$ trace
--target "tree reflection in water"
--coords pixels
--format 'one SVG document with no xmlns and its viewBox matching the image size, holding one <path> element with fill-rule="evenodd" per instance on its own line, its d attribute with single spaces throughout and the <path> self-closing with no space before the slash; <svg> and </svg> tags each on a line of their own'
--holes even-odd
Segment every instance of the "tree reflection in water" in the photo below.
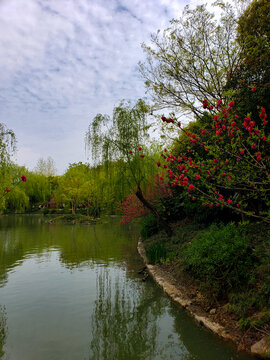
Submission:
<svg viewBox="0 0 270 360">
<path fill-rule="evenodd" d="M 4 307 L 0 305 L 0 357 L 1 359 L 4 355 L 5 354 L 4 347 L 6 341 L 7 333 L 7 317 L 6 312 Z"/>
<path fill-rule="evenodd" d="M 115 359 L 122 360 L 144 359 L 151 358 L 157 351 L 157 336 L 159 331 L 156 319 L 160 315 L 164 306 L 162 298 L 156 298 L 154 293 L 149 291 L 149 287 L 143 287 L 139 292 L 134 283 L 127 284 L 127 280 L 123 281 L 119 272 L 114 272 L 106 268 L 100 268 L 97 277 L 97 297 L 93 314 L 91 318 L 92 338 L 90 349 L 90 360 L 99 359 L 107 360 Z"/>
</svg>

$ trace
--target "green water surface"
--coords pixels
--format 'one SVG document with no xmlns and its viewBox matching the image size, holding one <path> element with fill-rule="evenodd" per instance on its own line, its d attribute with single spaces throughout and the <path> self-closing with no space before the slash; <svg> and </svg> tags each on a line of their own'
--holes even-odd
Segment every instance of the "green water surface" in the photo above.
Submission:
<svg viewBox="0 0 270 360">
<path fill-rule="evenodd" d="M 225 343 L 195 323 L 187 314 L 176 305 L 148 278 L 144 283 L 138 271 L 143 265 L 136 248 L 138 237 L 137 226 L 119 227 L 115 219 L 108 218 L 106 223 L 93 226 L 79 225 L 51 224 L 45 223 L 42 216 L 1 216 L 0 221 L 0 360 L 81 360 L 85 359 L 102 360 L 157 360 L 161 359 L 206 360 L 254 359 L 244 354 L 236 354 L 233 346 Z"/>
</svg>

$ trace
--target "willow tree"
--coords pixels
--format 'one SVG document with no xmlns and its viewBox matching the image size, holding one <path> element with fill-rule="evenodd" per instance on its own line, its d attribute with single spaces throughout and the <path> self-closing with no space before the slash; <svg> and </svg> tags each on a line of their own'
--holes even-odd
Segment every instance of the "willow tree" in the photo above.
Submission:
<svg viewBox="0 0 270 360">
<path fill-rule="evenodd" d="M 5 202 L 6 198 L 1 196 L 5 191 L 5 189 L 11 186 L 12 177 L 11 174 L 11 155 L 15 152 L 16 144 L 16 138 L 14 132 L 6 127 L 3 123 L 0 123 L 0 175 L 1 179 L 0 184 L 0 194 L 1 198 L 0 203 L 0 209 L 5 209 Z"/>
<path fill-rule="evenodd" d="M 155 163 L 150 161 L 146 162 L 144 158 L 147 153 L 147 143 L 149 143 L 149 135 L 148 131 L 150 126 L 147 122 L 147 115 L 150 110 L 149 106 L 140 98 L 133 107 L 130 102 L 121 102 L 113 111 L 113 119 L 106 115 L 98 114 L 89 125 L 85 140 L 86 146 L 91 152 L 92 158 L 95 163 L 104 164 L 108 172 L 108 178 L 110 175 L 111 165 L 117 166 L 118 172 L 122 174 L 118 185 L 127 184 L 129 188 L 143 204 L 147 208 L 152 212 L 161 226 L 169 236 L 173 235 L 170 227 L 159 214 L 155 206 L 148 201 L 144 195 L 144 189 L 147 184 L 149 179 L 155 172 Z"/>
</svg>

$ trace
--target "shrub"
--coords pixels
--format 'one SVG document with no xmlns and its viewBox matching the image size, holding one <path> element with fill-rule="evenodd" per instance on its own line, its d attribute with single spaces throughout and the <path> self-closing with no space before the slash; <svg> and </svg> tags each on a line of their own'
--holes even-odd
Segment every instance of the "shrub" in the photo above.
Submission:
<svg viewBox="0 0 270 360">
<path fill-rule="evenodd" d="M 154 244 L 147 252 L 146 250 L 146 255 L 150 263 L 154 263 L 163 262 L 166 260 L 166 250 L 163 243 L 158 243 L 160 244 Z"/>
<path fill-rule="evenodd" d="M 156 218 L 151 214 L 143 218 L 142 223 L 141 232 L 141 236 L 144 240 L 145 239 L 157 233 L 160 229 L 159 225 Z"/>
<path fill-rule="evenodd" d="M 248 282 L 249 274 L 249 270 L 254 262 L 255 258 L 248 240 L 241 228 L 236 226 L 232 223 L 226 225 L 218 226 L 214 224 L 207 230 L 203 232 L 191 243 L 183 251 L 184 268 L 202 282 L 200 283 L 210 290 L 213 295 L 217 296 L 226 293 L 229 289 L 236 288 L 238 289 Z"/>
</svg>

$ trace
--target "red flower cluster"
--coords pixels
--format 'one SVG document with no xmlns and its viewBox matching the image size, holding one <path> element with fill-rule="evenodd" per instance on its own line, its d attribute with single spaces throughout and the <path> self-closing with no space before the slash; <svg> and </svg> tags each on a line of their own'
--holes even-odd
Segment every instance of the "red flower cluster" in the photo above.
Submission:
<svg viewBox="0 0 270 360">
<path fill-rule="evenodd" d="M 164 117 L 166 116 L 162 116 L 161 119 L 163 122 L 170 123 L 174 123 L 175 121 L 175 119 L 169 118 Z"/>
<path fill-rule="evenodd" d="M 26 176 L 22 175 L 21 176 L 21 180 L 22 182 L 26 182 L 27 180 Z"/>
<path fill-rule="evenodd" d="M 263 155 L 267 145 L 270 145 L 270 142 L 265 143 L 267 139 L 264 128 L 258 124 L 249 116 L 245 117 L 242 125 L 239 117 L 235 113 L 235 102 L 231 101 L 222 107 L 222 101 L 218 100 L 216 107 L 218 113 L 213 115 L 212 131 L 204 129 L 200 130 L 202 135 L 207 133 L 207 137 L 201 137 L 196 134 L 192 134 L 185 132 L 193 146 L 188 148 L 186 154 L 182 155 L 177 159 L 172 155 L 166 155 L 162 152 L 161 156 L 168 164 L 162 165 L 167 172 L 172 186 L 183 186 L 186 190 L 185 194 L 194 202 L 197 198 L 203 201 L 202 206 L 216 207 L 223 206 L 228 206 L 243 210 L 238 203 L 233 204 L 232 195 L 234 188 L 238 188 L 240 183 L 244 190 L 250 191 L 251 181 L 255 190 L 255 199 L 257 195 L 257 191 L 264 193 L 264 187 L 259 188 L 258 176 L 257 172 L 262 171 L 269 162 L 269 156 Z M 260 117 L 263 121 L 262 125 L 267 125 L 267 115 L 264 108 L 260 108 Z M 202 161 L 200 158 L 198 146 L 202 146 L 207 153 L 206 160 Z M 225 199 L 223 195 L 216 193 L 217 186 L 221 186 L 231 198 Z M 206 98 L 201 104 L 204 109 L 213 110 Z M 192 158 L 187 156 L 188 153 L 196 155 L 196 162 Z M 257 149 L 255 156 L 248 149 L 250 146 L 253 150 Z M 258 164 L 263 158 L 265 163 Z M 173 165 L 176 160 L 181 164 Z M 162 163 L 158 162 L 156 166 L 160 167 Z M 256 92 L 256 85 L 251 89 Z M 191 196 L 190 192 L 194 192 L 195 196 Z M 196 187 L 193 185 L 196 180 Z M 165 116 L 163 121 L 166 121 Z"/>
<path fill-rule="evenodd" d="M 124 202 L 118 204 L 118 209 L 122 212 L 122 217 L 120 223 L 121 224 L 127 223 L 131 221 L 135 218 L 137 218 L 145 215 L 148 211 L 142 204 L 134 194 L 129 194 Z M 172 196 L 171 191 L 167 185 L 163 180 L 163 178 L 156 175 L 154 181 L 154 186 L 148 187 L 145 191 L 145 197 L 148 201 L 152 203 L 161 198 L 164 198 Z"/>
</svg>

